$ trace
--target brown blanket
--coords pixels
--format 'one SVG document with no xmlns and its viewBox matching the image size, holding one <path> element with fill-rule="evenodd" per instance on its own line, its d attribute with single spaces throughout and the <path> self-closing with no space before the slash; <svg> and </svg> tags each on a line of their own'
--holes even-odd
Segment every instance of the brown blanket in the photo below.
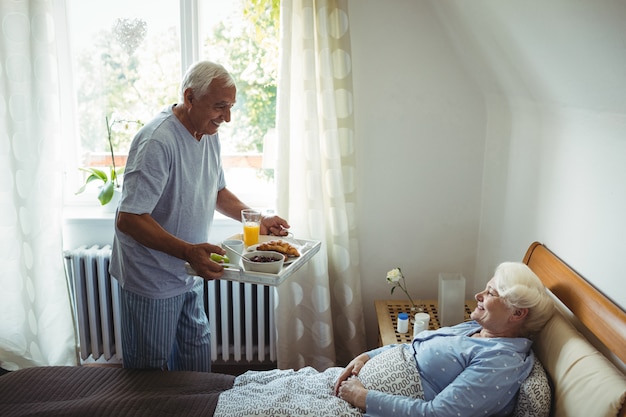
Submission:
<svg viewBox="0 0 626 417">
<path fill-rule="evenodd" d="M 144 371 L 105 367 L 87 367 L 41 367 L 25 369 L 13 372 L 0 377 L 0 416 L 78 416 L 82 417 L 113 416 L 153 417 L 162 416 L 213 416 L 220 393 L 232 387 L 235 377 L 230 375 L 194 372 Z"/>
</svg>

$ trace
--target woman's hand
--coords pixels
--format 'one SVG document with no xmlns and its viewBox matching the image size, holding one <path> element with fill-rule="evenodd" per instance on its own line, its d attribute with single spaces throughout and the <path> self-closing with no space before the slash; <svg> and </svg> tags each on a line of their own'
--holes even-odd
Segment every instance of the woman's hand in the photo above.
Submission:
<svg viewBox="0 0 626 417">
<path fill-rule="evenodd" d="M 358 378 L 352 377 L 347 380 L 341 382 L 338 390 L 338 397 L 348 402 L 353 406 L 358 408 L 366 412 L 366 398 L 368 390 L 366 389 Z"/>
<path fill-rule="evenodd" d="M 348 379 L 353 376 L 357 376 L 361 369 L 364 365 L 370 358 L 366 353 L 362 353 L 356 357 L 347 365 L 339 376 L 336 382 L 334 387 L 334 391 L 335 395 L 339 396 L 339 389 L 342 383 Z"/>
</svg>

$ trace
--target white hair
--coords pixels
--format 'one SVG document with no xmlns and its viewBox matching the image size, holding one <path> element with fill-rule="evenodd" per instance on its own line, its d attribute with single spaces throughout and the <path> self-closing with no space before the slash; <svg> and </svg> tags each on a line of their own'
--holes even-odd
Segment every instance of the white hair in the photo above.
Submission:
<svg viewBox="0 0 626 417">
<path fill-rule="evenodd" d="M 518 262 L 504 262 L 497 267 L 494 276 L 493 284 L 500 297 L 504 299 L 512 308 L 528 308 L 528 314 L 523 325 L 523 330 L 529 335 L 539 332 L 550 318 L 554 311 L 554 302 L 548 291 L 541 281 L 537 276 L 526 264 Z"/>
<path fill-rule="evenodd" d="M 209 61 L 199 61 L 191 66 L 184 75 L 181 85 L 180 92 L 180 99 L 184 102 L 184 93 L 186 89 L 191 89 L 195 96 L 199 98 L 206 96 L 209 92 L 209 88 L 211 83 L 214 79 L 218 79 L 224 82 L 224 87 L 235 87 L 235 81 L 231 75 L 222 65 Z"/>
</svg>

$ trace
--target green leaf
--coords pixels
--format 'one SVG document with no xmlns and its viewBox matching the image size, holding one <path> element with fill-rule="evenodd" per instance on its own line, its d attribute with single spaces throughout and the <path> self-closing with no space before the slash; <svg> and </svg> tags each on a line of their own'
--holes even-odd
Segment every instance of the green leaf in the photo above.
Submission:
<svg viewBox="0 0 626 417">
<path fill-rule="evenodd" d="M 88 184 L 95 180 L 101 181 L 105 183 L 109 180 L 105 172 L 99 169 L 95 168 L 78 168 L 83 171 L 91 174 L 86 178 L 85 182 L 75 193 L 76 195 L 84 192 Z"/>
<path fill-rule="evenodd" d="M 109 203 L 111 200 L 113 196 L 114 190 L 114 183 L 110 181 L 106 181 L 104 185 L 101 187 L 100 192 L 98 195 L 98 198 L 101 203 L 101 205 L 105 205 Z"/>
<path fill-rule="evenodd" d="M 85 191 L 87 185 L 92 181 L 99 178 L 94 175 L 92 175 L 88 177 L 85 182 L 75 193 L 76 195 L 81 193 Z"/>
<path fill-rule="evenodd" d="M 85 168 L 80 168 L 80 170 L 93 174 L 91 175 L 96 177 L 104 182 L 105 182 L 109 179 L 107 175 L 104 171 L 97 168 L 89 167 Z M 92 181 L 91 176 L 87 179 L 87 183 L 88 182 Z"/>
<path fill-rule="evenodd" d="M 75 194 L 79 194 L 85 191 L 88 184 L 93 181 L 102 181 L 103 185 L 100 187 L 100 191 L 97 197 L 101 204 L 101 205 L 105 205 L 109 203 L 113 196 L 114 190 L 116 187 L 116 180 L 124 171 L 124 167 L 120 167 L 115 169 L 110 168 L 110 178 L 106 172 L 100 169 L 91 167 L 78 168 L 83 171 L 91 174 L 86 178 L 85 182 Z"/>
</svg>

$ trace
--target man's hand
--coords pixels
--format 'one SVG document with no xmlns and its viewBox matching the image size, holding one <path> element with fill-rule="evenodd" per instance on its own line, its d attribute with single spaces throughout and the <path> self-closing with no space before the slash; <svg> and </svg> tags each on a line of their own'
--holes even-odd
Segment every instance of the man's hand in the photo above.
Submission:
<svg viewBox="0 0 626 417">
<path fill-rule="evenodd" d="M 185 258 L 190 265 L 199 276 L 207 280 L 220 279 L 224 272 L 224 266 L 220 263 L 216 262 L 211 259 L 211 254 L 214 253 L 221 255 L 226 253 L 224 249 L 218 246 L 207 243 L 191 245 L 185 253 Z"/>
<path fill-rule="evenodd" d="M 263 235 L 267 235 L 284 236 L 288 235 L 288 230 L 290 226 L 287 221 L 280 217 L 275 215 L 269 216 L 263 216 L 261 221 L 260 234 Z"/>
</svg>

